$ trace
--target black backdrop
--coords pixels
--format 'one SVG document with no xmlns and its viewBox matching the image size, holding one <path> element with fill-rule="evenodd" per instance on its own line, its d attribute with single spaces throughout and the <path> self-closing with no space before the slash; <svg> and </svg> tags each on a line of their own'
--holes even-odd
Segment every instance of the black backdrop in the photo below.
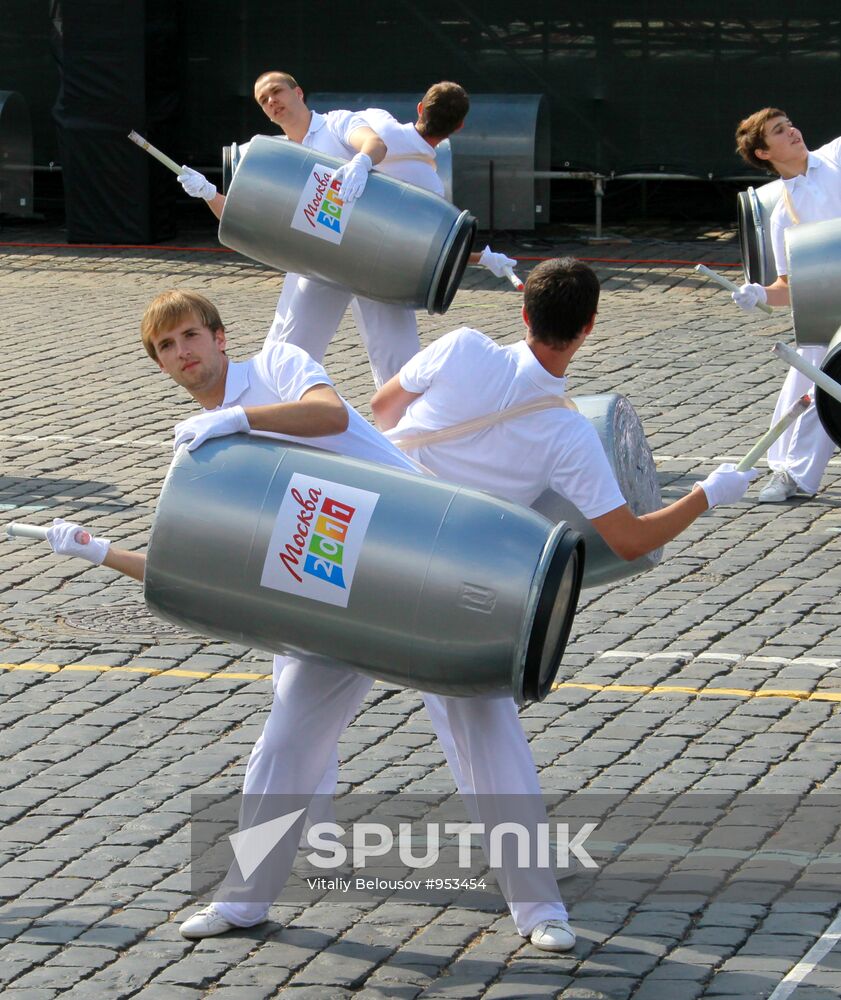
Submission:
<svg viewBox="0 0 841 1000">
<path fill-rule="evenodd" d="M 174 158 L 203 167 L 219 167 L 221 145 L 243 140 L 266 126 L 251 96 L 253 79 L 263 70 L 276 67 L 296 74 L 305 90 L 420 92 L 435 79 L 454 78 L 476 93 L 544 92 L 551 102 L 553 167 L 617 172 L 658 171 L 727 178 L 750 173 L 733 154 L 733 127 L 739 118 L 765 104 L 780 105 L 793 116 L 814 148 L 841 132 L 841 5 L 835 0 L 811 0 L 795 5 L 786 0 L 710 0 L 704 5 L 661 0 L 519 0 L 370 0 L 318 6 L 310 0 L 145 0 L 64 0 L 64 16 L 88 17 L 89 28 L 76 35 L 85 81 L 103 129 L 153 131 Z M 21 91 L 32 111 L 36 163 L 60 158 L 52 113 L 58 92 L 58 71 L 50 50 L 51 0 L 0 0 L 0 88 Z M 142 12 L 142 71 L 138 62 L 138 11 Z M 76 117 L 66 100 L 57 104 L 57 116 Z M 122 12 L 119 22 L 108 21 L 108 9 Z M 119 86 L 114 86 L 115 71 L 123 72 Z"/>
</svg>

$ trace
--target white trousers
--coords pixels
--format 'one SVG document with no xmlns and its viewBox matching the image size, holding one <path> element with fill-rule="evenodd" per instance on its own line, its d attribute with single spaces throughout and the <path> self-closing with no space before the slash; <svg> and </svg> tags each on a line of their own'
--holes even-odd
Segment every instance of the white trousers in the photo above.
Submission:
<svg viewBox="0 0 841 1000">
<path fill-rule="evenodd" d="M 259 820 L 259 796 L 285 794 L 304 798 L 329 787 L 329 772 L 336 755 L 338 737 L 354 717 L 373 680 L 330 662 L 302 662 L 290 657 L 275 657 L 272 709 L 247 765 L 242 794 L 250 797 L 251 823 Z M 424 699 L 437 726 L 446 721 L 445 743 L 457 764 L 459 785 L 464 778 L 479 797 L 472 800 L 477 819 L 488 827 L 511 817 L 528 826 L 548 822 L 533 761 L 512 698 L 484 696 L 457 698 L 426 695 Z M 516 868 L 516 850 L 503 851 L 503 863 L 497 877 L 518 931 L 527 937 L 538 923 L 551 919 L 568 919 L 552 869 Z M 265 919 L 273 899 L 261 902 L 239 901 L 226 892 L 216 905 L 219 912 L 237 926 L 250 926 Z M 274 882 L 282 887 L 291 871 L 298 844 L 296 837 L 284 837 L 274 852 L 272 863 Z M 505 799 L 494 800 L 494 796 L 518 795 L 516 817 L 495 814 L 498 802 L 504 814 L 512 809 Z"/>
<path fill-rule="evenodd" d="M 353 315 L 368 355 L 375 384 L 378 389 L 420 350 L 415 312 L 410 308 L 354 296 L 350 290 L 313 279 L 289 273 L 285 278 L 274 319 L 266 338 L 266 343 L 282 340 L 300 347 L 319 363 L 323 362 L 325 352 L 336 332 L 348 305 L 352 305 Z"/>
<path fill-rule="evenodd" d="M 797 419 L 771 447 L 768 452 L 768 463 L 772 470 L 787 472 L 803 493 L 813 494 L 818 491 L 823 474 L 835 447 L 834 443 L 824 430 L 813 401 L 805 413 Z M 807 393 L 814 397 L 814 386 L 808 377 L 795 368 L 790 368 L 781 389 L 772 419 L 772 425 L 777 422 L 798 398 Z M 819 366 L 827 352 L 823 345 L 797 348 L 798 354 L 815 366 Z"/>
</svg>

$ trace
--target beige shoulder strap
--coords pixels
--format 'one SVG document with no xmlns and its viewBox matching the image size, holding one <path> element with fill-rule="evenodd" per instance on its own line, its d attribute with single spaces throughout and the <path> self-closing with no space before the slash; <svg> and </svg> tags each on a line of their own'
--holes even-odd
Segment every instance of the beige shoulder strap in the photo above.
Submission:
<svg viewBox="0 0 841 1000">
<path fill-rule="evenodd" d="M 577 407 L 572 399 L 566 396 L 543 396 L 527 402 L 436 430 L 402 435 L 395 435 L 393 431 L 385 434 L 400 450 L 414 450 L 434 443 L 455 440 L 491 426 L 528 414 L 554 408 L 562 408 L 577 412 Z"/>
<path fill-rule="evenodd" d="M 407 161 L 412 161 L 423 162 L 428 164 L 435 168 L 437 164 L 436 157 L 423 154 L 424 153 L 414 153 L 396 154 L 392 155 L 388 154 L 382 162 L 385 164 L 389 164 Z"/>
<path fill-rule="evenodd" d="M 789 191 L 785 184 L 783 184 L 783 200 L 787 211 L 794 225 L 800 224 L 800 218 L 794 207 L 792 199 Z"/>
</svg>

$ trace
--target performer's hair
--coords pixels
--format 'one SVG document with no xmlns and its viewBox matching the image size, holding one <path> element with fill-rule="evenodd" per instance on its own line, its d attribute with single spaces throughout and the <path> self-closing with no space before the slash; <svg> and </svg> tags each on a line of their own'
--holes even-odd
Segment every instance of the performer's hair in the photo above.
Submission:
<svg viewBox="0 0 841 1000">
<path fill-rule="evenodd" d="M 755 155 L 757 149 L 767 149 L 764 132 L 767 123 L 774 118 L 788 117 L 785 111 L 772 107 L 766 107 L 750 115 L 739 123 L 736 130 L 736 151 L 746 163 L 762 171 L 776 172 L 770 162 Z"/>
<path fill-rule="evenodd" d="M 146 308 L 141 323 L 141 338 L 146 351 L 153 360 L 158 360 L 152 339 L 154 335 L 172 330 L 180 323 L 191 316 L 195 316 L 199 323 L 214 332 L 225 329 L 218 311 L 208 299 L 198 293 L 186 290 L 169 290 L 158 295 Z"/>
<path fill-rule="evenodd" d="M 465 119 L 470 105 L 469 98 L 464 88 L 456 83 L 448 81 L 441 81 L 431 86 L 422 99 L 422 107 L 416 127 L 419 133 L 427 139 L 444 139 L 458 129 Z"/>
<path fill-rule="evenodd" d="M 564 347 L 575 339 L 596 314 L 600 292 L 600 284 L 595 272 L 586 264 L 572 257 L 563 257 L 544 261 L 531 272 L 525 283 L 524 306 L 530 331 L 534 339 L 555 347 Z"/>
<path fill-rule="evenodd" d="M 269 77 L 279 77 L 284 84 L 291 89 L 299 88 L 299 85 L 293 76 L 283 71 L 266 71 L 258 77 L 254 84 L 254 90 Z"/>
</svg>

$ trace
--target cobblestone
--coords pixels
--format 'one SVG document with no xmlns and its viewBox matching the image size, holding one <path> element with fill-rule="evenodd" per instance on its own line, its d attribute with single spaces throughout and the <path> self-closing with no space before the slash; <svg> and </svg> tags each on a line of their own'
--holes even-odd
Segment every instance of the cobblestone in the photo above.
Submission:
<svg viewBox="0 0 841 1000">
<path fill-rule="evenodd" d="M 318 998 L 560 997 L 564 1000 L 686 1000 L 765 997 L 826 929 L 837 912 L 841 873 L 817 851 L 833 852 L 838 806 L 823 813 L 810 797 L 806 825 L 788 827 L 777 797 L 840 793 L 841 700 L 808 700 L 809 692 L 841 697 L 841 628 L 838 624 L 841 459 L 834 457 L 819 496 L 778 506 L 746 502 L 699 518 L 650 574 L 583 593 L 559 680 L 568 684 L 520 713 L 547 793 L 610 793 L 627 808 L 604 819 L 597 834 L 610 878 L 580 872 L 560 883 L 580 937 L 570 955 L 543 954 L 519 936 L 495 896 L 462 901 L 277 904 L 266 926 L 193 944 L 179 937 L 177 925 L 192 909 L 189 872 L 190 793 L 235 789 L 268 707 L 270 665 L 263 653 L 182 633 L 147 615 L 137 586 L 15 539 L 0 550 L 0 736 L 3 839 L 0 860 L 0 985 L 8 998 L 191 1000 L 204 996 Z M 194 287 L 220 303 L 239 359 L 258 349 L 280 282 L 269 270 L 225 253 L 0 247 L 5 356 L 0 497 L 10 520 L 78 519 L 132 549 L 144 546 L 167 465 L 172 425 L 190 412 L 190 404 L 162 380 L 137 343 L 137 321 L 148 299 L 172 284 Z M 768 348 L 791 331 L 787 313 L 754 320 L 684 266 L 633 264 L 638 257 L 737 262 L 732 233 L 705 242 L 637 243 L 595 252 L 574 242 L 556 249 L 593 257 L 604 288 L 597 329 L 575 360 L 572 392 L 623 392 L 643 418 L 666 499 L 678 496 L 721 461 L 742 456 L 766 426 L 783 370 Z M 417 693 L 378 685 L 341 741 L 340 791 L 451 790 L 451 780 Z M 477 326 L 505 344 L 520 337 L 517 297 L 506 284 L 471 269 L 447 316 L 418 316 L 423 343 L 461 324 Z M 368 365 L 349 316 L 327 355 L 327 365 L 345 396 L 369 415 Z M 799 987 L 793 1000 L 829 1000 L 838 978 L 834 951 Z M 716 806 L 714 826 L 691 814 L 685 792 Z M 742 791 L 767 797 L 762 820 L 738 804 Z M 795 834 L 814 844 L 814 859 L 762 852 L 800 850 Z M 166 674 L 171 669 L 211 674 L 208 678 Z M 257 673 L 258 680 L 227 679 L 229 673 Z"/>
</svg>

